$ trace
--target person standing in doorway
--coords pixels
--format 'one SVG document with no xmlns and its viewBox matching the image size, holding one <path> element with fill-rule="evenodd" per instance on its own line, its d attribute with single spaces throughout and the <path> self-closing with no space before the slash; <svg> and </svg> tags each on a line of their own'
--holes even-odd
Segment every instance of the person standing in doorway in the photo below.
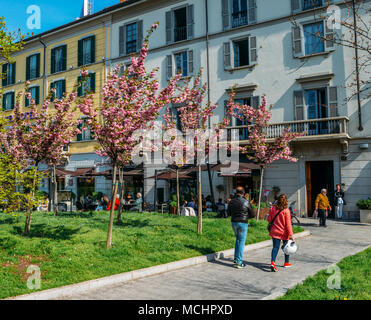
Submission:
<svg viewBox="0 0 371 320">
<path fill-rule="evenodd" d="M 235 268 L 243 268 L 247 266 L 243 262 L 243 255 L 246 238 L 248 227 L 248 218 L 254 218 L 255 214 L 250 204 L 244 197 L 244 191 L 243 187 L 238 187 L 236 191 L 236 196 L 232 199 L 228 205 L 228 214 L 231 215 L 232 227 L 236 237 L 235 246 L 234 258 Z"/>
<path fill-rule="evenodd" d="M 320 219 L 319 226 L 327 227 L 326 224 L 326 219 L 328 214 L 328 210 L 332 211 L 327 195 L 327 191 L 326 189 L 322 189 L 320 194 L 317 195 L 315 202 L 315 210 L 317 210 L 319 219 Z"/>
<path fill-rule="evenodd" d="M 278 197 L 278 199 L 275 204 L 271 209 L 269 215 L 267 219 L 268 222 L 272 222 L 272 226 L 270 230 L 270 236 L 272 237 L 273 245 L 271 256 L 271 272 L 278 272 L 275 262 L 280 246 L 282 240 L 283 244 L 282 249 L 290 239 L 294 241 L 293 236 L 293 231 L 291 221 L 291 214 L 288 208 L 288 203 L 286 195 L 284 193 Z M 284 268 L 288 268 L 292 266 L 289 262 L 289 255 L 285 254 Z"/>
<path fill-rule="evenodd" d="M 337 183 L 336 188 L 334 196 L 335 195 L 336 214 L 338 219 L 342 219 L 343 213 L 343 207 L 346 203 L 344 197 L 344 190 L 341 189 L 341 185 Z"/>
</svg>

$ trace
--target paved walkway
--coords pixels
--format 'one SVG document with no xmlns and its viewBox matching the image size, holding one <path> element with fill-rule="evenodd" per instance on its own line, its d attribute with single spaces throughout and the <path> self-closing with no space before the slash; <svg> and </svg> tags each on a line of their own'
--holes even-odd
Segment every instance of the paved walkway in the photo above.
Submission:
<svg viewBox="0 0 371 320">
<path fill-rule="evenodd" d="M 144 299 L 169 300 L 208 299 L 212 300 L 225 299 L 272 299 L 284 293 L 286 289 L 294 286 L 308 277 L 348 256 L 363 250 L 371 244 L 371 225 L 338 221 L 328 221 L 328 228 L 318 228 L 316 220 L 302 219 L 303 227 L 311 231 L 313 235 L 297 240 L 298 251 L 291 259 L 293 267 L 289 269 L 280 268 L 276 274 L 269 271 L 271 247 L 248 252 L 244 257 L 248 266 L 244 269 L 234 269 L 232 261 L 233 257 L 229 257 L 213 262 L 206 263 L 154 276 L 106 287 L 87 293 L 70 296 L 64 296 L 63 299 L 102 299 L 135 300 Z M 283 263 L 283 254 L 281 249 L 276 264 L 280 267 Z"/>
</svg>

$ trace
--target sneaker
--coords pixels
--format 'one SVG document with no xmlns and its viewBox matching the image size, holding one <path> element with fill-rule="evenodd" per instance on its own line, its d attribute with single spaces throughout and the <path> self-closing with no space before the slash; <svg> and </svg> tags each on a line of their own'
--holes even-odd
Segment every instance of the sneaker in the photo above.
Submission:
<svg viewBox="0 0 371 320">
<path fill-rule="evenodd" d="M 246 264 L 242 263 L 238 264 L 237 262 L 235 265 L 235 268 L 239 269 L 247 267 L 246 266 Z"/>
<path fill-rule="evenodd" d="M 274 262 L 271 262 L 271 263 L 270 267 L 272 272 L 277 272 L 278 271 L 276 266 Z"/>
<path fill-rule="evenodd" d="M 284 263 L 284 266 L 282 267 L 286 268 L 290 268 L 292 265 L 289 263 Z"/>
</svg>

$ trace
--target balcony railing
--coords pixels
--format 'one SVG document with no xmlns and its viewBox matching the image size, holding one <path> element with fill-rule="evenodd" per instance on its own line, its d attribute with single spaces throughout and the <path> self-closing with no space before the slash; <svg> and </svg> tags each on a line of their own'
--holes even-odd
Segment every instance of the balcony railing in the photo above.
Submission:
<svg viewBox="0 0 371 320">
<path fill-rule="evenodd" d="M 240 26 L 247 25 L 248 24 L 248 20 L 247 11 L 243 11 L 232 13 L 232 28 L 235 28 Z"/>
<path fill-rule="evenodd" d="M 187 26 L 180 26 L 182 27 L 178 27 L 174 28 L 174 40 L 175 42 L 185 40 L 187 39 Z"/>
<path fill-rule="evenodd" d="M 348 125 L 349 119 L 346 117 L 335 117 L 331 118 L 328 118 L 305 120 L 282 122 L 283 123 L 271 123 L 267 129 L 267 138 L 270 139 L 276 138 L 281 136 L 284 129 L 289 127 L 291 132 L 304 133 L 304 137 L 317 136 L 326 136 L 335 137 L 339 135 L 346 135 L 348 132 Z M 228 127 L 228 138 L 232 137 L 231 132 L 232 129 L 238 129 L 238 133 L 234 136 L 239 138 L 240 141 L 244 140 L 248 140 L 248 134 L 247 130 L 246 125 L 242 126 L 238 126 Z M 240 130 L 245 129 L 242 131 Z"/>
</svg>

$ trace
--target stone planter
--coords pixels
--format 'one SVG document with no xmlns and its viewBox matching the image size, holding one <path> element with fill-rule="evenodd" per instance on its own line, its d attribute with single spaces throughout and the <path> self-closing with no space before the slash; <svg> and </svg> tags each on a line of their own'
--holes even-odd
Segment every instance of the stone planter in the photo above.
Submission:
<svg viewBox="0 0 371 320">
<path fill-rule="evenodd" d="M 371 210 L 368 210 L 360 209 L 360 222 L 363 223 L 371 223 Z"/>
</svg>

